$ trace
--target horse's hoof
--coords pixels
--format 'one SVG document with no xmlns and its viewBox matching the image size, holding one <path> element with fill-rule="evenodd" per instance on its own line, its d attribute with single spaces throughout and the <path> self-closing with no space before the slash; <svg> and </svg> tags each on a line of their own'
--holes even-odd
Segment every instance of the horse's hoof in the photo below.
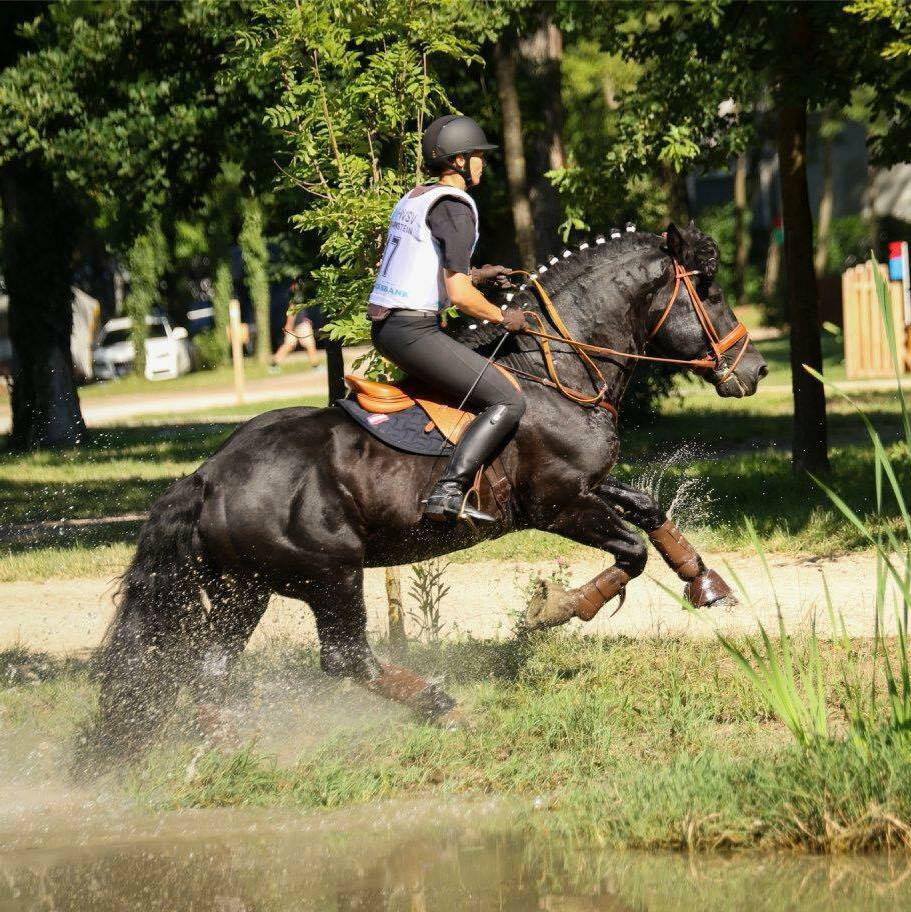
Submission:
<svg viewBox="0 0 911 912">
<path fill-rule="evenodd" d="M 457 706 L 444 713 L 430 720 L 433 725 L 438 728 L 445 731 L 467 731 L 471 730 L 472 726 L 468 718 L 462 710 Z"/>
<path fill-rule="evenodd" d="M 204 741 L 212 747 L 219 749 L 233 749 L 240 744 L 240 736 L 233 722 L 225 718 L 222 710 L 219 705 L 207 702 L 197 706 L 195 719 L 197 731 Z"/>
<path fill-rule="evenodd" d="M 530 631 L 549 628 L 565 623 L 574 616 L 575 602 L 570 592 L 560 585 L 551 581 L 539 580 L 534 593 L 528 603 L 523 621 L 521 626 L 523 631 Z"/>
<path fill-rule="evenodd" d="M 737 606 L 738 602 L 732 591 L 718 573 L 708 568 L 687 584 L 684 591 L 685 597 L 694 608 L 725 608 Z"/>
</svg>

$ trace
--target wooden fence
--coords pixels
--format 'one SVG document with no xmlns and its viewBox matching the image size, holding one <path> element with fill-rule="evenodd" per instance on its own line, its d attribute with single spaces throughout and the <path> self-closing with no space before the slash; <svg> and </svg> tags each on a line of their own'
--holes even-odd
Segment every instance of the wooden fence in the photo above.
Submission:
<svg viewBox="0 0 911 912">
<path fill-rule="evenodd" d="M 850 379 L 888 378 L 894 376 L 894 367 L 882 313 L 876 292 L 872 263 L 866 262 L 846 270 L 842 276 L 842 296 L 846 377 Z M 888 282 L 888 268 L 882 264 L 881 269 L 889 287 L 892 316 L 900 373 L 911 373 L 911 352 L 905 318 L 902 286 L 900 282 Z"/>
</svg>

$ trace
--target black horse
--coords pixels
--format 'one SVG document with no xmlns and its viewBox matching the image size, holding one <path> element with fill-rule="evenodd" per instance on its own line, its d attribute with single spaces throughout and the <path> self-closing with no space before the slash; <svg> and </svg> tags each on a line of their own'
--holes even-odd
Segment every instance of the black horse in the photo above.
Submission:
<svg viewBox="0 0 911 912">
<path fill-rule="evenodd" d="M 337 407 L 281 409 L 260 415 L 239 428 L 195 473 L 174 483 L 154 504 L 140 535 L 136 554 L 122 581 L 116 615 L 106 635 L 101 664 L 100 734 L 108 745 L 123 749 L 146 741 L 173 705 L 180 685 L 190 684 L 201 702 L 213 701 L 275 592 L 307 602 L 316 618 L 323 669 L 330 675 L 351 677 L 374 692 L 403 703 L 427 718 L 448 721 L 455 715 L 454 703 L 440 688 L 402 668 L 377 661 L 367 642 L 362 569 L 408 563 L 451 552 L 518 529 L 538 528 L 611 553 L 616 563 L 594 580 L 570 592 L 551 588 L 530 608 L 530 627 L 554 625 L 575 616 L 588 620 L 645 568 L 648 549 L 633 527 L 643 529 L 686 585 L 691 603 L 705 607 L 731 595 L 650 496 L 610 478 L 620 448 L 615 414 L 610 408 L 584 407 L 527 376 L 542 376 L 545 365 L 536 338 L 519 335 L 501 347 L 499 363 L 520 373 L 528 407 L 520 428 L 500 456 L 512 488 L 501 521 L 481 530 L 466 524 L 438 524 L 421 517 L 421 505 L 440 460 L 397 452 L 375 439 Z M 720 396 L 750 396 L 768 369 L 728 307 L 715 280 L 718 247 L 692 224 L 685 230 L 669 227 L 666 237 L 632 232 L 598 241 L 540 267 L 537 275 L 573 339 L 620 352 L 642 354 L 654 328 L 648 354 L 695 362 Z M 606 385 L 606 401 L 618 406 L 636 360 L 590 350 Z M 561 383 L 578 391 L 592 391 L 592 370 L 567 343 L 551 344 Z M 480 350 L 491 349 L 499 336 L 493 328 L 460 322 L 449 331 Z M 532 287 L 523 287 L 513 300 L 540 315 L 548 329 L 555 322 Z M 716 344 L 710 368 L 705 359 L 714 333 L 741 342 L 725 351 Z M 683 268 L 693 277 L 680 283 Z"/>
</svg>

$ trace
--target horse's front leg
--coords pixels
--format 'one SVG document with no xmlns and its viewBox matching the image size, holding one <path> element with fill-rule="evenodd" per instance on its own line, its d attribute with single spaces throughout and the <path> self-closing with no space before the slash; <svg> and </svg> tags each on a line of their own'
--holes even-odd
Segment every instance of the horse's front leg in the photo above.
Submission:
<svg viewBox="0 0 911 912">
<path fill-rule="evenodd" d="M 685 584 L 684 596 L 696 608 L 737 604 L 730 588 L 717 572 L 706 567 L 700 555 L 684 536 L 678 527 L 670 520 L 657 502 L 647 493 L 608 478 L 598 488 L 599 494 L 620 511 L 623 517 L 647 533 L 652 543 L 665 561 Z"/>
<path fill-rule="evenodd" d="M 556 584 L 543 581 L 529 603 L 524 622 L 525 629 L 537 629 L 559 625 L 574 617 L 590 621 L 606 603 L 618 595 L 624 599 L 626 583 L 643 572 L 647 559 L 647 549 L 638 535 L 627 527 L 619 513 L 601 498 L 588 493 L 559 514 L 545 529 L 577 542 L 607 551 L 614 556 L 615 564 L 581 586 L 568 590 Z"/>
</svg>

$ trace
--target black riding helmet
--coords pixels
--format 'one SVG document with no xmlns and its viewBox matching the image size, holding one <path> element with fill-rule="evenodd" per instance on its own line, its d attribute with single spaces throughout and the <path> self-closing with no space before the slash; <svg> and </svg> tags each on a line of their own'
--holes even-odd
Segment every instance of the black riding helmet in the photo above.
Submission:
<svg viewBox="0 0 911 912">
<path fill-rule="evenodd" d="M 468 185 L 472 183 L 468 169 L 457 169 L 452 161 L 455 155 L 497 149 L 497 145 L 489 143 L 482 128 L 470 117 L 458 115 L 446 115 L 433 121 L 424 132 L 422 139 L 422 152 L 425 164 L 432 171 L 440 171 L 448 167 L 452 168 L 463 177 Z"/>
</svg>

